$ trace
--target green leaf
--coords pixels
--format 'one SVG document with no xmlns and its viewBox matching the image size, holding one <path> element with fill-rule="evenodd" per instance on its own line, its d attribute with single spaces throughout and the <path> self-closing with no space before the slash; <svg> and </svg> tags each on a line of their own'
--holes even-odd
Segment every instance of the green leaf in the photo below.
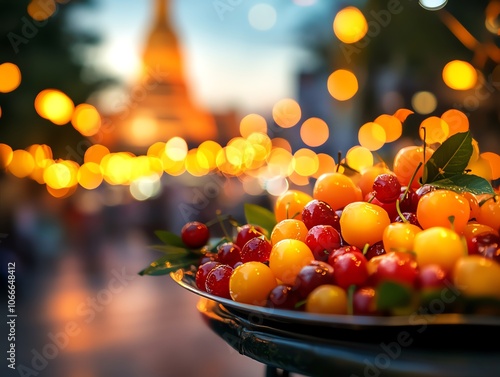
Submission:
<svg viewBox="0 0 500 377">
<path fill-rule="evenodd" d="M 151 276 L 164 275 L 168 274 L 181 268 L 187 268 L 192 265 L 196 265 L 199 263 L 200 257 L 193 254 L 188 253 L 183 257 L 174 258 L 170 255 L 165 255 L 154 261 L 147 267 L 138 273 L 142 276 L 147 275 Z"/>
<path fill-rule="evenodd" d="M 165 254 L 167 254 L 175 257 L 176 256 L 180 256 L 185 255 L 190 251 L 184 247 L 180 247 L 168 245 L 152 245 L 148 247 L 153 250 L 159 251 Z"/>
<path fill-rule="evenodd" d="M 186 247 L 182 240 L 180 236 L 174 233 L 164 230 L 156 230 L 155 234 L 161 241 L 167 245 L 170 245 L 179 247 L 184 248 Z"/>
<path fill-rule="evenodd" d="M 473 152 L 472 142 L 472 138 L 469 132 L 462 132 L 451 136 L 439 146 L 429 159 L 424 166 L 424 172 L 422 178 L 422 183 L 427 184 L 432 183 L 438 180 L 451 177 L 463 173 L 468 164 Z"/>
<path fill-rule="evenodd" d="M 461 193 L 466 192 L 470 192 L 475 195 L 488 194 L 494 194 L 494 189 L 489 181 L 481 177 L 471 174 L 459 174 L 447 178 L 432 182 L 432 185 L 439 188 L 446 189 L 454 191 Z"/>
<path fill-rule="evenodd" d="M 276 223 L 276 218 L 273 212 L 261 206 L 254 204 L 248 203 L 244 203 L 244 212 L 247 223 L 260 226 L 266 230 L 270 235 Z"/>
<path fill-rule="evenodd" d="M 376 300 L 376 306 L 378 310 L 389 310 L 400 307 L 404 307 L 410 304 L 412 299 L 412 292 L 410 288 L 401 284 L 389 281 L 387 281 L 380 284 L 377 289 Z"/>
</svg>

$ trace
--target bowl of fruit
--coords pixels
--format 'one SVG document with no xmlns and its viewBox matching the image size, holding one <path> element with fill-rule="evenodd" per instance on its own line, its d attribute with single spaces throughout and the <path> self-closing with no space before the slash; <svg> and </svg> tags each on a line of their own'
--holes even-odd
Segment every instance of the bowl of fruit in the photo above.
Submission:
<svg viewBox="0 0 500 377">
<path fill-rule="evenodd" d="M 209 223 L 189 221 L 177 235 L 165 230 L 155 232 L 163 244 L 154 247 L 164 254 L 141 271 L 141 275 L 169 275 L 179 285 L 200 297 L 199 309 L 214 329 L 240 351 L 268 364 L 287 367 L 300 373 L 315 370 L 312 361 L 305 370 L 287 359 L 298 352 L 315 360 L 340 362 L 348 351 L 355 352 L 357 371 L 366 374 L 367 356 L 376 359 L 382 345 L 397 344 L 400 350 L 410 338 L 414 353 L 391 359 L 392 369 L 400 372 L 423 357 L 459 376 L 461 372 L 456 359 L 479 361 L 488 368 L 484 373 L 499 367 L 491 354 L 499 351 L 499 347 L 484 349 L 478 346 L 482 339 L 500 331 L 500 194 L 494 184 L 498 178 L 498 154 L 481 155 L 469 131 L 457 130 L 438 142 L 427 144 L 423 127 L 423 145 L 407 146 L 398 151 L 391 165 L 382 162 L 358 171 L 350 167 L 348 158 L 338 162 L 336 170 L 323 173 L 315 180 L 311 193 L 291 188 L 275 198 L 272 209 L 244 202 L 245 221 L 240 223 L 229 215 L 219 215 Z M 213 225 L 222 228 L 224 236 L 217 238 L 210 237 Z M 262 344 L 272 344 L 276 353 L 267 347 Z"/>
</svg>

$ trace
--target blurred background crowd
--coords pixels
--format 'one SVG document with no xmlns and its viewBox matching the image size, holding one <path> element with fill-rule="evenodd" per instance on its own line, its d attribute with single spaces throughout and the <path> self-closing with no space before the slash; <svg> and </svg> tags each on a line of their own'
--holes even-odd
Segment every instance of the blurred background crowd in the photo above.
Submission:
<svg viewBox="0 0 500 377">
<path fill-rule="evenodd" d="M 378 153 L 389 156 L 400 145 L 417 142 L 418 124 L 427 116 L 439 116 L 454 107 L 468 116 L 471 131 L 482 151 L 500 151 L 500 1 L 320 0 L 120 0 L 0 0 L 0 267 L 6 290 L 8 262 L 16 265 L 17 365 L 27 369 L 12 371 L 3 361 L 0 367 L 13 375 L 89 377 L 94 376 L 260 376 L 264 371 L 263 366 L 238 354 L 203 326 L 195 308 L 197 299 L 167 278 L 138 277 L 137 273 L 158 255 L 147 247 L 156 242 L 154 231 L 162 228 L 178 233 L 185 221 L 212 219 L 217 209 L 243 221 L 242 203 L 252 202 L 272 208 L 273 198 L 289 187 L 309 192 L 316 176 L 335 164 L 339 150 L 344 154 L 357 143 L 357 128 L 383 114 L 392 114 L 403 108 L 411 110 L 399 142 L 382 148 Z M 314 172 L 301 165 L 299 156 L 319 161 Z M 7 327 L 0 335 L 2 351 L 8 350 Z M 116 292 L 109 290 L 111 281 L 119 282 Z"/>
</svg>

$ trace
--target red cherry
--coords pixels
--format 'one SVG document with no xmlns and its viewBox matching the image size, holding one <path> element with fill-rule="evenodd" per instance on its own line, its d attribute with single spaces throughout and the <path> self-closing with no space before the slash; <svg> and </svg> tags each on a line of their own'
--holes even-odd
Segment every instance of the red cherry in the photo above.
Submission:
<svg viewBox="0 0 500 377">
<path fill-rule="evenodd" d="M 369 261 L 376 266 L 376 269 L 372 276 L 373 282 L 376 284 L 386 281 L 390 281 L 409 285 L 414 288 L 418 274 L 418 266 L 416 261 L 410 253 L 391 251 L 379 256 L 374 257 Z"/>
<path fill-rule="evenodd" d="M 376 290 L 372 287 L 363 287 L 356 289 L 353 295 L 353 314 L 358 315 L 375 315 L 380 314 L 376 307 Z"/>
<path fill-rule="evenodd" d="M 241 262 L 241 258 L 240 251 L 241 253 L 241 248 L 235 244 L 231 242 L 227 242 L 218 246 L 217 251 L 217 259 L 220 263 L 229 265 L 234 268 L 237 263 Z"/>
<path fill-rule="evenodd" d="M 405 196 L 405 194 L 407 187 L 408 186 L 402 186 L 401 189 L 401 193 L 399 197 L 399 203 L 401 212 L 410 212 L 415 213 L 417 208 L 418 202 L 420 198 L 420 197 L 416 192 L 414 189 L 410 188 L 406 194 Z"/>
<path fill-rule="evenodd" d="M 395 174 L 387 173 L 383 173 L 376 177 L 373 183 L 373 190 L 375 193 L 377 199 L 382 203 L 390 203 L 394 202 L 399 198 L 401 189 L 401 185 L 398 179 Z"/>
<path fill-rule="evenodd" d="M 257 225 L 245 224 L 238 228 L 238 232 L 235 239 L 234 243 L 242 249 L 245 244 L 252 238 L 257 237 L 264 236 L 265 232 L 263 228 Z"/>
<path fill-rule="evenodd" d="M 214 295 L 219 297 L 226 298 L 230 299 L 229 283 L 230 279 L 233 269 L 231 266 L 224 264 L 219 264 L 210 270 L 207 274 L 205 284 L 206 292 Z"/>
<path fill-rule="evenodd" d="M 214 268 L 219 265 L 220 265 L 220 263 L 215 261 L 207 261 L 199 266 L 195 276 L 195 283 L 199 290 L 206 291 L 206 288 L 205 284 L 208 273 Z"/>
<path fill-rule="evenodd" d="M 251 239 L 242 247 L 240 252 L 241 260 L 244 263 L 252 261 L 268 262 L 272 247 L 271 242 L 263 236 L 259 237 L 255 237 Z"/>
<path fill-rule="evenodd" d="M 446 273 L 442 267 L 436 264 L 430 264 L 424 266 L 420 268 L 416 283 L 418 288 L 424 290 L 433 290 L 440 289 L 446 286 L 445 282 L 447 278 Z"/>
<path fill-rule="evenodd" d="M 196 249 L 201 247 L 207 244 L 210 235 L 208 227 L 204 224 L 200 222 L 196 221 L 186 223 L 181 230 L 181 238 L 186 247 Z"/>
<path fill-rule="evenodd" d="M 268 307 L 280 309 L 297 310 L 296 305 L 299 301 L 299 297 L 296 290 L 293 289 L 291 285 L 281 284 L 271 290 L 266 305 Z"/>
<path fill-rule="evenodd" d="M 376 197 L 374 192 L 369 192 L 365 197 L 365 201 L 370 201 L 370 202 L 379 206 L 385 209 L 388 214 L 391 221 L 398 215 L 396 204 L 396 201 L 390 202 L 382 202 Z"/>
<path fill-rule="evenodd" d="M 362 253 L 362 250 L 361 250 L 355 246 L 351 245 L 346 245 L 338 248 L 332 251 L 328 257 L 328 263 L 333 266 L 334 263 L 338 256 L 350 252 L 354 252 L 354 251 Z"/>
<path fill-rule="evenodd" d="M 383 244 L 383 240 L 375 243 L 370 246 L 369 247 L 367 251 L 364 255 L 367 260 L 369 260 L 376 256 L 381 255 L 386 253 L 386 251 Z"/>
<path fill-rule="evenodd" d="M 334 227 L 337 231 L 340 231 L 340 218 L 336 211 L 326 202 L 318 199 L 313 199 L 305 205 L 301 213 L 302 219 L 308 230 L 314 226 L 319 225 L 330 225 Z"/>
<path fill-rule="evenodd" d="M 296 289 L 301 299 L 304 299 L 317 287 L 324 284 L 334 284 L 334 270 L 332 266 L 325 262 L 314 260 L 309 264 L 302 267 L 297 276 L 294 285 L 294 289 Z"/>
<path fill-rule="evenodd" d="M 340 234 L 333 226 L 329 225 L 316 225 L 309 229 L 305 239 L 305 243 L 309 246 L 316 260 L 327 261 L 330 253 L 335 249 L 340 247 L 342 242 Z"/>
<path fill-rule="evenodd" d="M 367 262 L 367 260 L 361 252 L 354 251 L 348 252 L 338 256 L 333 265 L 335 283 L 342 288 L 347 289 L 352 285 L 359 286 L 365 284 L 369 276 Z"/>
</svg>

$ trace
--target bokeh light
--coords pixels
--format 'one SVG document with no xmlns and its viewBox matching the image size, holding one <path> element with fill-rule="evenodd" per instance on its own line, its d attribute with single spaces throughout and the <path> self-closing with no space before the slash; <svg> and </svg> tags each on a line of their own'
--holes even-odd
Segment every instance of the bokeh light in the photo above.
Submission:
<svg viewBox="0 0 500 377">
<path fill-rule="evenodd" d="M 411 102 L 413 107 L 417 113 L 425 115 L 431 113 L 436 109 L 437 105 L 437 101 L 436 97 L 433 93 L 426 91 L 419 91 L 412 96 Z"/>
<path fill-rule="evenodd" d="M 497 180 L 495 179 L 500 179 L 500 157 L 497 153 L 491 152 L 484 152 L 480 154 L 481 158 L 488 161 L 491 167 L 492 179 Z"/>
<path fill-rule="evenodd" d="M 307 148 L 303 148 L 298 150 L 294 153 L 292 162 L 295 172 L 300 175 L 306 177 L 311 176 L 317 172 L 319 165 L 319 160 L 317 154 Z"/>
<path fill-rule="evenodd" d="M 8 171 L 13 175 L 19 178 L 25 178 L 31 174 L 35 166 L 34 158 L 28 151 L 21 149 L 17 149 L 12 152 L 12 157 L 10 162 L 8 165 Z"/>
<path fill-rule="evenodd" d="M 256 132 L 267 133 L 267 123 L 264 117 L 258 114 L 252 113 L 245 116 L 241 119 L 239 129 L 240 129 L 240 133 L 242 137 L 248 137 L 251 133 Z"/>
<path fill-rule="evenodd" d="M 106 146 L 98 144 L 95 144 L 91 146 L 85 151 L 84 158 L 84 162 L 93 162 L 97 164 L 101 164 L 101 161 L 104 157 L 105 156 L 110 154 L 110 151 Z"/>
<path fill-rule="evenodd" d="M 43 21 L 47 19 L 53 15 L 56 11 L 57 5 L 55 0 L 31 0 L 27 7 L 27 12 L 34 20 L 39 21 Z"/>
<path fill-rule="evenodd" d="M 347 151 L 345 159 L 348 166 L 357 171 L 360 172 L 367 168 L 372 167 L 374 162 L 374 158 L 372 152 L 367 148 L 360 146 L 353 146 Z"/>
<path fill-rule="evenodd" d="M 72 117 L 74 109 L 74 103 L 66 94 L 59 90 L 53 89 L 47 89 L 42 91 L 35 97 L 35 108 L 37 112 L 41 117 L 49 120 L 56 125 L 63 125 L 68 123 Z"/>
<path fill-rule="evenodd" d="M 402 134 L 402 122 L 395 116 L 387 114 L 382 114 L 376 118 L 373 122 L 380 125 L 384 128 L 386 135 L 386 142 L 392 142 L 400 138 Z"/>
<path fill-rule="evenodd" d="M 449 134 L 449 126 L 444 120 L 440 118 L 435 116 L 431 116 L 423 120 L 420 125 L 419 130 L 419 136 L 423 141 L 425 136 L 425 140 L 426 144 L 442 143 L 448 138 Z"/>
<path fill-rule="evenodd" d="M 355 75 L 350 70 L 340 69 L 333 72 L 328 78 L 327 83 L 327 87 L 329 92 L 331 96 L 337 100 L 341 101 L 345 101 L 350 99 L 357 93 L 358 89 L 358 81 Z"/>
<path fill-rule="evenodd" d="M 312 147 L 316 147 L 324 144 L 328 140 L 329 134 L 329 130 L 328 126 L 325 121 L 319 118 L 315 117 L 311 117 L 304 121 L 300 129 L 300 135 L 303 142 L 308 146 Z"/>
<path fill-rule="evenodd" d="M 472 88 L 476 85 L 477 81 L 477 73 L 474 67 L 469 63 L 464 61 L 458 60 L 454 60 L 447 63 L 444 67 L 442 72 L 442 76 L 444 81 L 447 86 L 453 89 L 458 90 L 467 90 Z"/>
<path fill-rule="evenodd" d="M 302 115 L 300 106 L 296 100 L 289 98 L 284 98 L 274 104 L 272 111 L 273 118 L 277 125 L 283 128 L 289 128 L 295 126 L 300 120 Z"/>
<path fill-rule="evenodd" d="M 89 104 L 79 104 L 74 110 L 72 117 L 71 122 L 74 128 L 84 136 L 92 136 L 98 133 L 101 126 L 101 117 L 99 113 L 95 107 Z"/>
<path fill-rule="evenodd" d="M 8 93 L 16 89 L 20 85 L 21 81 L 21 72 L 18 66 L 9 62 L 0 64 L 0 92 L 4 93 Z"/>
<path fill-rule="evenodd" d="M 357 8 L 353 6 L 349 6 L 339 11 L 336 15 L 333 22 L 333 30 L 338 39 L 345 43 L 353 43 L 357 42 L 365 36 L 368 30 L 368 25 L 366 19 L 361 11 Z"/>
<path fill-rule="evenodd" d="M 260 3 L 255 5 L 249 10 L 248 17 L 249 22 L 251 26 L 255 29 L 264 31 L 272 28 L 276 23 L 277 18 L 277 14 L 276 9 L 272 6 L 268 4 L 264 3 Z"/>
<path fill-rule="evenodd" d="M 381 148 L 385 144 L 386 140 L 386 133 L 383 127 L 376 123 L 372 122 L 368 122 L 361 126 L 358 132 L 358 141 L 361 146 L 366 148 L 371 151 L 375 151 Z"/>
<path fill-rule="evenodd" d="M 318 159 L 318 168 L 316 172 L 312 175 L 315 178 L 317 178 L 321 175 L 325 173 L 335 172 L 336 168 L 336 163 L 333 157 L 328 154 L 324 153 L 320 153 L 317 155 Z"/>
<path fill-rule="evenodd" d="M 447 0 L 419 0 L 419 3 L 424 9 L 432 11 L 438 10 L 444 8 L 447 3 Z"/>
<path fill-rule="evenodd" d="M 441 119 L 447 123 L 449 127 L 449 137 L 457 133 L 466 132 L 469 130 L 469 121 L 466 115 L 462 111 L 455 109 L 451 109 L 446 111 L 441 115 Z"/>
<path fill-rule="evenodd" d="M 175 161 L 183 161 L 187 154 L 188 150 L 188 146 L 185 140 L 180 137 L 173 137 L 166 142 L 165 149 L 166 155 L 170 158 Z"/>
<path fill-rule="evenodd" d="M 88 190 L 93 190 L 100 186 L 103 180 L 103 176 L 101 170 L 100 165 L 94 162 L 87 162 L 82 164 L 78 171 L 77 178 L 79 184 L 84 188 Z"/>
<path fill-rule="evenodd" d="M 3 143 L 0 143 L 0 168 L 5 170 L 12 160 L 13 156 L 13 152 L 12 148 L 8 145 Z"/>
</svg>

